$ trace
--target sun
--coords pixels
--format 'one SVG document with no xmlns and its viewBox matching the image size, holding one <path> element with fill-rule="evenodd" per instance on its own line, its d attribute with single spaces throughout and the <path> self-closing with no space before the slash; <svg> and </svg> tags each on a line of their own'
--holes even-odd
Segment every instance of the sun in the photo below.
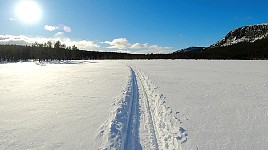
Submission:
<svg viewBox="0 0 268 150">
<path fill-rule="evenodd" d="M 39 21 L 41 16 L 41 10 L 37 2 L 33 0 L 24 0 L 20 2 L 19 2 L 16 7 L 16 14 L 21 21 L 25 23 L 31 23 L 29 24 L 35 23 Z"/>
</svg>

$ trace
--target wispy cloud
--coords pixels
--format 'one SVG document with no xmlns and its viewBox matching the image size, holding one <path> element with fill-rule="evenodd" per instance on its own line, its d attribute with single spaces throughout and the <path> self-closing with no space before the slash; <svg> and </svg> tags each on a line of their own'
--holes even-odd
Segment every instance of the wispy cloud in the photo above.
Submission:
<svg viewBox="0 0 268 150">
<path fill-rule="evenodd" d="M 71 32 L 72 30 L 70 26 L 62 25 L 55 26 L 51 25 L 46 25 L 45 24 L 44 29 L 51 32 L 56 30 L 60 30 L 66 32 Z"/>
<path fill-rule="evenodd" d="M 53 36 L 57 38 L 62 38 L 64 36 L 64 32 L 58 32 Z"/>
<path fill-rule="evenodd" d="M 164 47 L 156 45 L 151 45 L 147 43 L 135 43 L 133 44 L 129 43 L 127 39 L 125 38 L 116 38 L 118 39 L 114 39 L 111 41 L 105 41 L 104 43 L 109 45 L 111 45 L 106 48 L 111 49 L 115 49 L 115 51 L 121 52 L 123 51 L 135 53 L 169 53 L 174 51 L 175 50 L 171 47 Z"/>
<path fill-rule="evenodd" d="M 17 19 L 13 18 L 9 18 L 10 21 L 15 21 Z"/>
</svg>

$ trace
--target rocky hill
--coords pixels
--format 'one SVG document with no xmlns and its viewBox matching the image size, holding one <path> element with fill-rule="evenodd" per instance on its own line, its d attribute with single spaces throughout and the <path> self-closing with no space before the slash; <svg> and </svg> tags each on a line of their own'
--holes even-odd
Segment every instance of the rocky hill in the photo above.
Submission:
<svg viewBox="0 0 268 150">
<path fill-rule="evenodd" d="M 258 40 L 268 37 L 268 23 L 264 24 L 260 24 L 248 26 L 241 27 L 233 30 L 228 33 L 224 38 L 211 46 L 212 47 L 219 47 L 228 46 L 243 42 L 248 42 L 252 43 Z"/>
</svg>

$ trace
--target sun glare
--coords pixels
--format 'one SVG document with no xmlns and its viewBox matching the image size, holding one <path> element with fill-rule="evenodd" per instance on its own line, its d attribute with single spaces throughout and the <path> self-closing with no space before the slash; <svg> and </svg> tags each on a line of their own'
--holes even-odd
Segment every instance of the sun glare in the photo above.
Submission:
<svg viewBox="0 0 268 150">
<path fill-rule="evenodd" d="M 24 22 L 27 23 L 35 23 L 39 21 L 41 14 L 41 10 L 36 1 L 30 0 L 28 0 L 24 1 L 26 0 L 19 2 L 16 7 L 16 13 L 19 19 Z"/>
</svg>

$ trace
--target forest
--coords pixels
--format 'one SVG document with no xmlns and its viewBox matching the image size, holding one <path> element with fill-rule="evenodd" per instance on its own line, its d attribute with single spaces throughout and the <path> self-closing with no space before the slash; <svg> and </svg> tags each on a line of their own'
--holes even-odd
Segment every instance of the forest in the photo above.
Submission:
<svg viewBox="0 0 268 150">
<path fill-rule="evenodd" d="M 201 51 L 188 51 L 186 52 L 182 51 L 178 51 L 173 53 L 167 54 L 132 54 L 128 53 L 106 52 L 79 50 L 76 46 L 68 47 L 64 44 L 58 41 L 53 44 L 49 41 L 41 44 L 36 42 L 30 46 L 12 45 L 0 45 L 0 62 L 14 62 L 32 60 L 46 61 L 55 60 L 91 60 L 114 59 L 234 59 L 243 60 L 264 59 L 268 59 L 268 37 L 257 41 L 253 43 L 247 42 L 243 42 L 229 46 L 221 47 L 210 47 L 206 48 Z"/>
</svg>

